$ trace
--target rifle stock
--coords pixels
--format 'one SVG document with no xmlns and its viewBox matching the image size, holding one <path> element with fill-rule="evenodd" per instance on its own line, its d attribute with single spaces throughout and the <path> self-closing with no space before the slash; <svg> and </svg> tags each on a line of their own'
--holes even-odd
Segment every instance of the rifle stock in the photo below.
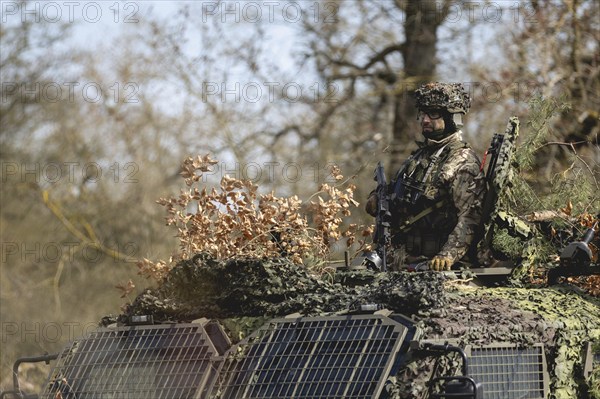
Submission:
<svg viewBox="0 0 600 399">
<path fill-rule="evenodd" d="M 482 166 L 482 170 L 485 165 L 486 158 L 490 156 L 490 160 L 485 175 L 487 190 L 484 198 L 482 210 L 482 219 L 479 226 L 479 237 L 483 236 L 483 241 L 488 247 L 491 243 L 493 238 L 493 229 L 491 226 L 492 220 L 495 215 L 498 198 L 499 194 L 505 189 L 509 176 L 509 172 L 511 165 L 514 161 L 514 152 L 519 130 L 519 121 L 517 117 L 511 117 L 503 133 L 494 135 L 489 148 L 486 152 Z"/>
</svg>

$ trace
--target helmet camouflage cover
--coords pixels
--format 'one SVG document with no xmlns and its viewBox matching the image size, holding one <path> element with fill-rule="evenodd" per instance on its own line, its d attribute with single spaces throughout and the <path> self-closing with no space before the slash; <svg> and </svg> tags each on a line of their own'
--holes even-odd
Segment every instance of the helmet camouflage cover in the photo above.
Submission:
<svg viewBox="0 0 600 399">
<path fill-rule="evenodd" d="M 419 110 L 438 109 L 442 109 L 452 113 L 459 113 L 466 114 L 470 107 L 471 99 L 461 83 L 442 83 L 437 82 L 424 84 L 415 91 L 416 105 Z"/>
</svg>

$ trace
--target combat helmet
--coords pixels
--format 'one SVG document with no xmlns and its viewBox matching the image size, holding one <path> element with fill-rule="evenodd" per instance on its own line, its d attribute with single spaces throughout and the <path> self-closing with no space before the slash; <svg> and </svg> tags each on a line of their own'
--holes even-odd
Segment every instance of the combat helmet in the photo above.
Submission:
<svg viewBox="0 0 600 399">
<path fill-rule="evenodd" d="M 446 114 L 444 118 L 446 122 L 446 133 L 451 133 L 462 125 L 462 116 L 468 112 L 471 104 L 471 99 L 461 83 L 448 83 L 432 82 L 420 86 L 415 92 L 416 108 L 422 111 L 435 110 L 442 110 Z"/>
<path fill-rule="evenodd" d="M 461 83 L 444 83 L 437 82 L 424 84 L 415 91 L 416 105 L 418 109 L 423 110 L 438 109 L 445 110 L 452 114 L 457 113 L 466 114 L 470 108 L 471 100 L 468 94 Z"/>
</svg>

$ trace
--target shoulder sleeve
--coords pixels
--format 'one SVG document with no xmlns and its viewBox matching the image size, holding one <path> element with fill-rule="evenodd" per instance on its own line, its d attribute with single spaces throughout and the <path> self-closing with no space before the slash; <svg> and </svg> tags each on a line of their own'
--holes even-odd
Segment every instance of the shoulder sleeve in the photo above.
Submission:
<svg viewBox="0 0 600 399">
<path fill-rule="evenodd" d="M 480 174 L 481 164 L 477 155 L 472 149 L 467 147 L 468 148 L 462 148 L 452 153 L 441 169 L 440 177 L 446 185 L 452 185 L 453 181 L 462 173 L 467 173 L 474 176 Z"/>
<path fill-rule="evenodd" d="M 450 198 L 457 212 L 458 222 L 441 251 L 441 255 L 457 261 L 464 256 L 473 240 L 482 215 L 482 205 L 485 192 L 485 183 L 483 174 L 480 169 L 480 162 L 473 149 L 467 148 L 462 150 L 448 162 L 448 183 Z"/>
</svg>

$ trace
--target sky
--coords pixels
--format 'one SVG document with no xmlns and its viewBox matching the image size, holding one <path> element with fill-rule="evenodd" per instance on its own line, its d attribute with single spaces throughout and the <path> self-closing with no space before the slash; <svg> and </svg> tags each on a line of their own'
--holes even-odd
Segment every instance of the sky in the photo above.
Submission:
<svg viewBox="0 0 600 399">
<path fill-rule="evenodd" d="M 263 47 L 269 61 L 299 80 L 313 73 L 307 67 L 299 71 L 293 59 L 294 42 L 303 39 L 298 36 L 300 19 L 304 17 L 314 20 L 329 20 L 336 17 L 338 10 L 333 2 L 318 3 L 308 0 L 293 2 L 281 0 L 267 1 L 244 0 L 222 2 L 212 1 L 29 1 L 25 3 L 1 0 L 0 5 L 1 20 L 4 25 L 24 22 L 53 24 L 68 23 L 72 28 L 70 43 L 74 48 L 91 49 L 100 48 L 106 52 L 126 33 L 136 29 L 137 25 L 149 18 L 168 21 L 176 17 L 178 10 L 185 6 L 193 21 L 197 21 L 197 28 L 211 28 L 216 22 L 226 28 L 227 40 L 242 40 L 249 30 L 259 23 L 266 31 Z M 444 77 L 456 80 L 468 79 L 452 61 L 467 53 L 472 60 L 484 62 L 495 52 L 485 51 L 499 42 L 493 37 L 499 24 L 514 24 L 526 19 L 529 11 L 517 0 L 502 0 L 494 2 L 475 1 L 459 6 L 457 1 L 450 9 L 450 13 L 439 33 L 440 38 L 454 38 L 459 26 L 469 25 L 470 40 L 473 45 L 468 49 L 445 44 L 441 40 L 438 56 L 442 61 L 438 72 Z M 197 52 L 201 43 L 191 40 L 183 50 L 192 53 Z M 102 56 L 110 57 L 109 53 Z"/>
</svg>

